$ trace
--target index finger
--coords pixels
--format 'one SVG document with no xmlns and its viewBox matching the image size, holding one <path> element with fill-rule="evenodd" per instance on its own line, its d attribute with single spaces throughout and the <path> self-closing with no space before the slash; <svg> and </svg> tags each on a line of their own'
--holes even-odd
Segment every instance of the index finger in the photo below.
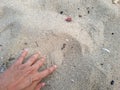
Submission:
<svg viewBox="0 0 120 90">
<path fill-rule="evenodd" d="M 28 53 L 28 49 L 24 49 L 22 53 L 16 62 L 16 64 L 22 64 L 23 60 L 24 60 Z"/>
<path fill-rule="evenodd" d="M 57 67 L 56 65 L 53 66 L 41 72 L 40 73 L 40 78 L 42 79 L 46 77 L 55 71 Z"/>
</svg>

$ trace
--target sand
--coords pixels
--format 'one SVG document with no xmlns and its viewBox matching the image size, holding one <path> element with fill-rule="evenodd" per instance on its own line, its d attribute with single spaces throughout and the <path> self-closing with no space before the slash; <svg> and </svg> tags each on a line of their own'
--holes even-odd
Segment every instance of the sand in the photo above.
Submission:
<svg viewBox="0 0 120 90">
<path fill-rule="evenodd" d="M 47 84 L 43 90 L 120 90 L 120 12 L 120 0 L 0 0 L 0 71 L 1 73 L 7 69 L 17 58 L 25 47 L 29 49 L 29 54 L 27 58 L 37 51 L 41 51 L 42 55 L 46 55 L 47 59 L 46 63 L 42 69 L 50 66 L 54 64 L 58 64 L 58 68 L 55 73 L 44 80 Z M 70 22 L 66 21 L 69 16 L 72 20 Z"/>
</svg>

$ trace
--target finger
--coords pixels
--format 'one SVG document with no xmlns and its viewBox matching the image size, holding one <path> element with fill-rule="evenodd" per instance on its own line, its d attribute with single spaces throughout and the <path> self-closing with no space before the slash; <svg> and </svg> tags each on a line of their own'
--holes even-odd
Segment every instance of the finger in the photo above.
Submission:
<svg viewBox="0 0 120 90">
<path fill-rule="evenodd" d="M 53 66 L 45 70 L 40 73 L 40 78 L 42 79 L 46 77 L 55 71 L 57 67 L 56 65 Z"/>
<path fill-rule="evenodd" d="M 26 61 L 26 65 L 30 65 L 29 66 L 36 62 L 36 61 L 38 58 L 40 54 L 40 52 L 37 52 L 37 53 L 30 57 L 30 59 L 28 59 L 27 63 Z"/>
<path fill-rule="evenodd" d="M 41 83 L 39 84 L 38 84 L 35 90 L 39 90 L 46 85 L 44 84 L 46 83 Z"/>
<path fill-rule="evenodd" d="M 24 49 L 24 50 L 18 59 L 16 63 L 18 64 L 22 64 L 23 62 L 23 61 L 27 55 L 28 53 L 28 49 Z"/>
<path fill-rule="evenodd" d="M 43 65 L 45 61 L 45 57 L 44 57 L 40 60 L 38 60 L 34 65 L 33 63 L 33 68 L 35 68 L 37 70 Z"/>
</svg>

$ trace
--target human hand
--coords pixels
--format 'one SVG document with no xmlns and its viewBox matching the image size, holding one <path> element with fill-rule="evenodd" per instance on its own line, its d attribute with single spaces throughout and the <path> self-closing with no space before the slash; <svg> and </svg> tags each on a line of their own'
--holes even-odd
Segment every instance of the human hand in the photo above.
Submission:
<svg viewBox="0 0 120 90">
<path fill-rule="evenodd" d="M 24 50 L 23 52 L 16 62 L 7 70 L 2 74 L 0 76 L 0 90 L 40 90 L 44 85 L 45 87 L 45 83 L 40 83 L 41 80 L 49 75 L 56 70 L 57 66 L 55 65 L 41 72 L 38 72 L 38 69 L 43 65 L 45 61 L 45 57 L 42 57 L 41 60 L 38 60 L 38 58 L 40 54 L 39 52 L 30 57 L 27 62 L 23 64 L 23 62 L 25 58 L 25 57 L 28 53 L 28 50 Z"/>
</svg>

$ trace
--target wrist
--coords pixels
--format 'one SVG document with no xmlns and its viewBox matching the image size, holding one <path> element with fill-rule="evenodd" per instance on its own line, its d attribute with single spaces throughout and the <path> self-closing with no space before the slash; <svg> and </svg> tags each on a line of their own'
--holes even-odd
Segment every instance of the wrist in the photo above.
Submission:
<svg viewBox="0 0 120 90">
<path fill-rule="evenodd" d="M 7 85 L 4 85 L 7 83 L 4 83 L 4 79 L 2 74 L 0 74 L 0 90 L 7 90 L 7 86 L 6 88 Z"/>
</svg>

